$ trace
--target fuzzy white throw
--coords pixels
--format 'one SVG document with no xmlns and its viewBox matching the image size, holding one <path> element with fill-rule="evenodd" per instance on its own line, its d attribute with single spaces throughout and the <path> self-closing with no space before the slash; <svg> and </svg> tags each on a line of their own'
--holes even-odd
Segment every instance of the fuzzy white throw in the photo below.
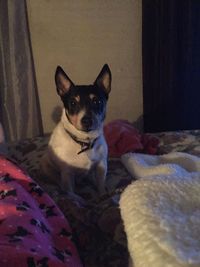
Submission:
<svg viewBox="0 0 200 267">
<path fill-rule="evenodd" d="M 130 173 L 139 180 L 129 185 L 123 193 L 120 200 L 120 208 L 122 217 L 127 235 L 129 251 L 135 267 L 200 267 L 200 158 L 184 153 L 176 152 L 161 156 L 154 156 L 130 153 L 122 156 L 122 161 Z"/>
</svg>

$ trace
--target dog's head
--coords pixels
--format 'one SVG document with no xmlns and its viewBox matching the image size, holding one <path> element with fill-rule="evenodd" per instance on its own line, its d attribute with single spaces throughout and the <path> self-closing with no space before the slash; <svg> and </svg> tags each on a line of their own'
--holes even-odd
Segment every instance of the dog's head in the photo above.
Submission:
<svg viewBox="0 0 200 267">
<path fill-rule="evenodd" d="M 106 114 L 106 105 L 111 88 L 111 71 L 106 63 L 97 77 L 95 81 L 92 85 L 75 85 L 63 70 L 60 66 L 57 67 L 55 75 L 55 80 L 58 94 L 61 98 L 64 105 L 66 115 L 70 123 L 77 129 L 86 132 L 92 131 L 97 129 L 101 126 Z"/>
</svg>

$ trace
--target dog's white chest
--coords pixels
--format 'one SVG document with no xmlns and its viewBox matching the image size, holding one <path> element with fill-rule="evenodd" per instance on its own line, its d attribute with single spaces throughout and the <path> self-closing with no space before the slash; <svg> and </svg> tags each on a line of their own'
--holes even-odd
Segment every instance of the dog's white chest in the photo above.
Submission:
<svg viewBox="0 0 200 267">
<path fill-rule="evenodd" d="M 84 146 L 76 142 L 67 134 L 63 128 L 62 124 L 58 124 L 53 133 L 50 140 L 49 145 L 49 150 L 51 154 L 53 160 L 60 169 L 65 165 L 68 165 L 69 168 L 72 167 L 80 169 L 89 170 L 91 169 L 93 165 L 107 157 L 107 147 L 103 136 L 100 136 L 95 142 L 92 148 L 86 149 L 84 152 Z"/>
</svg>

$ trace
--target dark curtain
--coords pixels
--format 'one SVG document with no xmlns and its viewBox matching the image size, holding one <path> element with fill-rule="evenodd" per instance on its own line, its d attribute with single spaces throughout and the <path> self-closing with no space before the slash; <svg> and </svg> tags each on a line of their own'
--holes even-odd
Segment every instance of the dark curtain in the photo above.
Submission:
<svg viewBox="0 0 200 267">
<path fill-rule="evenodd" d="M 14 0 L 0 0 L 0 120 L 3 124 L 6 140 L 11 141 L 18 140 L 43 134 L 43 129 L 36 80 L 31 45 L 27 13 L 26 1 L 22 0 L 18 1 Z"/>
<path fill-rule="evenodd" d="M 142 10 L 143 30 L 142 38 L 143 46 L 143 85 L 144 107 L 144 130 L 148 132 L 195 129 L 200 129 L 200 1 L 192 0 L 143 0 L 143 12 Z"/>
</svg>

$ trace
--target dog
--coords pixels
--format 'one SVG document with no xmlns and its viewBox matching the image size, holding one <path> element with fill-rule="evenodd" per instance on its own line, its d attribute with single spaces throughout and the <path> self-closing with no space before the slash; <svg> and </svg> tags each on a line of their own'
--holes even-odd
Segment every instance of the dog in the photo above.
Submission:
<svg viewBox="0 0 200 267">
<path fill-rule="evenodd" d="M 60 66 L 57 67 L 55 74 L 55 80 L 57 93 L 60 97 L 64 107 L 62 113 L 61 120 L 53 131 L 49 141 L 47 150 L 43 158 L 41 167 L 43 172 L 46 176 L 57 180 L 63 190 L 74 193 L 75 181 L 78 177 L 91 177 L 97 188 L 100 194 L 105 193 L 105 181 L 107 170 L 107 162 L 108 148 L 103 133 L 103 124 L 106 114 L 106 106 L 110 91 L 111 91 L 111 82 L 112 78 L 109 66 L 105 64 L 93 84 L 89 85 L 75 85 Z M 59 179 L 56 174 L 59 174 Z"/>
</svg>

